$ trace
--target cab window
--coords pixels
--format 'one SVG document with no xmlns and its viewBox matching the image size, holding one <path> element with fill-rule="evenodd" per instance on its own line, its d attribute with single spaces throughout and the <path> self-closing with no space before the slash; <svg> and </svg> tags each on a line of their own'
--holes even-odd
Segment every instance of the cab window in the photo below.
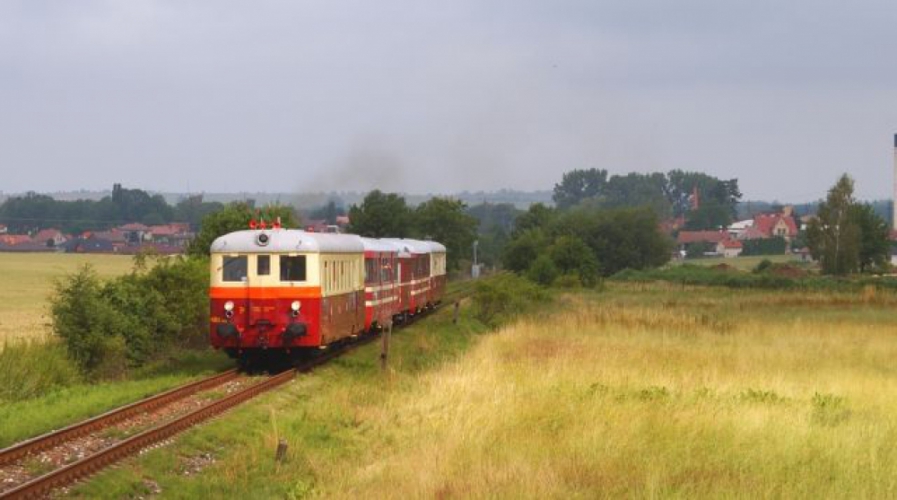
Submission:
<svg viewBox="0 0 897 500">
<path fill-rule="evenodd" d="M 260 276 L 265 276 L 270 275 L 270 255 L 258 255 L 257 258 L 257 274 Z"/>
<path fill-rule="evenodd" d="M 288 256 L 282 255 L 280 258 L 280 277 L 281 281 L 306 281 L 306 256 Z"/>
<path fill-rule="evenodd" d="M 239 256 L 231 257 L 225 256 L 223 259 L 222 280 L 226 282 L 237 282 L 244 281 L 247 276 L 247 256 Z"/>
</svg>

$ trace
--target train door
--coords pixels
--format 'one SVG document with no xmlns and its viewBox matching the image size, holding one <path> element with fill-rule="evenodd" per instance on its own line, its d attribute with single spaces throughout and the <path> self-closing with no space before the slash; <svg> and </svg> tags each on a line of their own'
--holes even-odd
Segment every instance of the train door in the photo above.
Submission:
<svg viewBox="0 0 897 500">
<path fill-rule="evenodd" d="M 275 298 L 269 296 L 266 292 L 266 282 L 271 276 L 274 257 L 269 254 L 253 254 L 248 257 L 250 259 L 246 286 L 247 292 L 248 316 L 248 326 L 253 328 L 257 336 L 256 342 L 259 347 L 266 348 L 269 344 L 269 335 L 276 323 Z"/>
</svg>

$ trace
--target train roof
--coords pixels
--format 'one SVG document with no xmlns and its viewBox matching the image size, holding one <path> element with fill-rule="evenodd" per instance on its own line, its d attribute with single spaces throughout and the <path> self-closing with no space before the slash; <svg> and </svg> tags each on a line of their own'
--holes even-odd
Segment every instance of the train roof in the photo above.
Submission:
<svg viewBox="0 0 897 500">
<path fill-rule="evenodd" d="M 362 238 L 356 235 L 308 232 L 294 229 L 269 229 L 267 230 L 245 230 L 229 233 L 214 240 L 211 246 L 211 253 L 286 253 L 297 252 L 320 253 L 362 253 L 365 249 Z M 261 234 L 267 235 L 268 239 L 267 243 L 263 243 L 260 239 Z"/>
<path fill-rule="evenodd" d="M 430 240 L 426 240 L 425 243 L 429 244 L 431 248 L 431 252 L 440 253 L 446 253 L 446 247 L 442 244 L 438 242 Z"/>
<path fill-rule="evenodd" d="M 398 238 L 385 238 L 381 240 L 396 244 L 404 253 L 419 254 L 424 254 L 440 250 L 434 250 L 434 248 L 431 244 L 431 242 L 412 239 Z M 439 245 L 442 249 L 443 252 L 445 248 Z"/>
<path fill-rule="evenodd" d="M 396 253 L 400 252 L 399 246 L 389 241 L 381 239 L 364 237 L 360 237 L 365 251 L 376 252 L 387 252 Z"/>
</svg>

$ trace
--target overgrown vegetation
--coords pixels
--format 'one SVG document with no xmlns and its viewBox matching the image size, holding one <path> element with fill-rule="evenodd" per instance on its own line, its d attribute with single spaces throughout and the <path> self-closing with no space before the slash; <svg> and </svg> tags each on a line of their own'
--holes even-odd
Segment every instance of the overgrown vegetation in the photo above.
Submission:
<svg viewBox="0 0 897 500">
<path fill-rule="evenodd" d="M 472 300 L 474 317 L 483 323 L 494 328 L 507 323 L 523 315 L 530 314 L 548 305 L 552 298 L 551 294 L 545 288 L 538 286 L 532 282 L 510 273 L 503 273 L 477 282 Z"/>
<path fill-rule="evenodd" d="M 201 345 L 208 320 L 207 295 L 207 282 L 208 265 L 205 259 L 176 257 L 152 259 L 152 266 L 147 266 L 147 256 L 139 256 L 131 274 L 104 281 L 100 280 L 91 267 L 85 267 L 68 279 L 59 282 L 53 302 L 52 311 L 54 330 L 62 340 L 72 358 L 88 373 L 101 378 L 121 376 L 130 368 L 141 366 L 172 348 Z"/>
<path fill-rule="evenodd" d="M 0 403 L 7 403 L 35 397 L 68 386 L 81 382 L 83 378 L 82 373 L 77 364 L 72 361 L 64 345 L 58 342 L 46 342 L 42 340 L 21 340 L 9 343 L 5 343 L 0 351 Z"/>
</svg>

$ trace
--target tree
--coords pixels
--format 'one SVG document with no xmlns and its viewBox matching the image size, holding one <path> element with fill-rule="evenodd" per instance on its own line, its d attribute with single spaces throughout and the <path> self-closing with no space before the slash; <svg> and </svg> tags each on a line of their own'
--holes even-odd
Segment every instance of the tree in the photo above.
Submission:
<svg viewBox="0 0 897 500">
<path fill-rule="evenodd" d="M 687 212 L 686 219 L 685 228 L 689 230 L 716 230 L 727 227 L 732 221 L 732 214 L 729 206 L 714 200 L 702 202 L 697 209 Z"/>
<path fill-rule="evenodd" d="M 574 170 L 564 173 L 560 184 L 554 185 L 553 200 L 558 208 L 563 210 L 579 204 L 581 201 L 598 196 L 602 193 L 607 184 L 608 174 L 606 170 L 593 169 L 583 170 Z"/>
<path fill-rule="evenodd" d="M 457 270 L 459 261 L 462 257 L 466 257 L 471 251 L 473 242 L 476 237 L 477 220 L 466 212 L 466 206 L 462 201 L 448 198 L 434 197 L 418 206 L 413 215 L 416 234 L 423 238 L 439 241 L 446 246 L 447 254 L 447 268 Z"/>
<path fill-rule="evenodd" d="M 548 255 L 539 255 L 529 268 L 526 273 L 527 278 L 536 283 L 547 286 L 551 285 L 558 276 L 559 272 L 555 264 Z"/>
<path fill-rule="evenodd" d="M 850 208 L 850 219 L 858 226 L 860 235 L 858 264 L 859 272 L 865 272 L 874 267 L 883 268 L 889 260 L 890 248 L 890 232 L 889 227 L 885 220 L 876 213 L 874 207 L 869 204 L 857 204 Z"/>
<path fill-rule="evenodd" d="M 556 218 L 558 213 L 555 209 L 548 207 L 541 203 L 531 204 L 528 210 L 517 217 L 514 227 L 513 234 L 515 236 L 527 231 L 535 229 L 546 229 Z"/>
<path fill-rule="evenodd" d="M 592 287 L 597 283 L 600 271 L 600 267 L 592 249 L 576 236 L 560 236 L 549 249 L 551 259 L 561 274 L 570 275 L 575 275 L 583 286 Z"/>
<path fill-rule="evenodd" d="M 842 275 L 854 272 L 859 268 L 861 235 L 859 226 L 851 214 L 855 202 L 853 197 L 854 181 L 844 173 L 834 186 L 829 190 L 826 200 L 820 204 L 816 218 L 810 222 L 807 232 L 807 242 L 812 256 L 820 262 L 824 274 Z"/>
<path fill-rule="evenodd" d="M 516 235 L 505 247 L 502 256 L 502 262 L 505 268 L 511 271 L 518 272 L 523 272 L 527 270 L 547 246 L 545 233 L 539 228 L 534 228 L 523 232 Z"/>
<path fill-rule="evenodd" d="M 378 190 L 372 190 L 364 199 L 361 205 L 353 205 L 349 211 L 350 224 L 348 228 L 350 232 L 363 236 L 379 238 L 386 237 L 408 237 L 412 231 L 412 211 L 407 205 L 404 198 L 394 193 L 384 193 Z"/>
<path fill-rule="evenodd" d="M 630 173 L 624 176 L 612 176 L 606 186 L 604 195 L 596 199 L 598 208 L 620 208 L 646 206 L 651 207 L 658 216 L 665 217 L 670 214 L 671 205 L 664 195 L 666 177 L 661 173 L 644 174 L 636 173 Z"/>
<path fill-rule="evenodd" d="M 196 256 L 209 255 L 210 246 L 217 237 L 235 231 L 249 229 L 250 221 L 261 219 L 270 224 L 280 218 L 282 227 L 286 228 L 295 227 L 299 222 L 291 207 L 280 205 L 271 205 L 258 209 L 254 209 L 246 202 L 233 202 L 220 211 L 209 214 L 202 220 L 202 228 L 188 248 L 188 254 Z"/>
<path fill-rule="evenodd" d="M 200 194 L 188 196 L 177 203 L 174 208 L 174 220 L 189 223 L 193 230 L 200 230 L 202 219 L 211 213 L 219 211 L 224 208 L 224 204 L 219 202 L 207 202 L 203 201 L 204 196 Z"/>
</svg>

